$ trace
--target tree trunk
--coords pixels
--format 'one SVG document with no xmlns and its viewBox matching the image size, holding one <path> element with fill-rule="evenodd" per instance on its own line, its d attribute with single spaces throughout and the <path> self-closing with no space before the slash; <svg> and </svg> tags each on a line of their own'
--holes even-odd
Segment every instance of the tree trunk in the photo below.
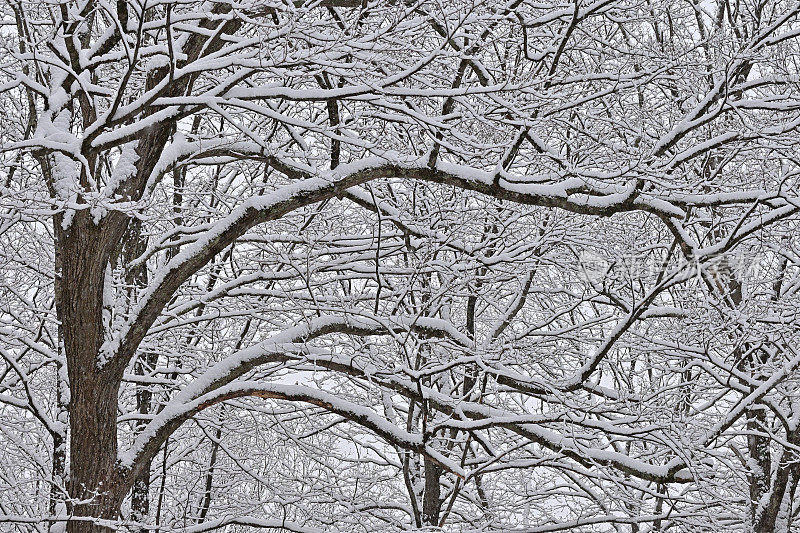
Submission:
<svg viewBox="0 0 800 533">
<path fill-rule="evenodd" d="M 113 232 L 103 231 L 92 219 L 88 211 L 78 211 L 65 230 L 62 225 L 62 216 L 55 217 L 55 225 L 62 267 L 61 300 L 58 311 L 63 330 L 65 352 L 71 396 L 69 405 L 70 453 L 69 478 L 67 488 L 71 501 L 70 513 L 79 520 L 71 520 L 67 527 L 68 533 L 90 533 L 111 531 L 93 522 L 96 518 L 112 520 L 117 519 L 125 490 L 116 468 L 118 446 L 116 428 L 118 394 L 120 383 L 118 372 L 110 367 L 100 368 L 98 357 L 103 341 L 103 293 L 105 269 L 108 262 L 109 238 Z"/>
<path fill-rule="evenodd" d="M 53 441 L 53 455 L 51 465 L 51 483 L 48 509 L 50 516 L 55 516 L 63 511 L 64 499 L 66 466 L 67 440 L 68 407 L 67 400 L 69 396 L 65 365 L 62 361 L 63 355 L 63 331 L 60 323 L 57 327 L 56 349 L 60 359 L 56 364 L 56 420 L 61 424 L 56 431 L 51 433 Z M 61 285 L 62 267 L 60 254 L 56 246 L 54 270 L 54 288 L 55 306 L 58 312 L 61 308 Z M 49 526 L 53 526 L 55 522 L 51 522 Z"/>
<path fill-rule="evenodd" d="M 131 497 L 131 521 L 139 523 L 145 523 L 149 517 L 150 505 L 150 480 L 151 460 L 146 465 L 133 483 Z M 137 412 L 142 415 L 148 415 L 151 411 L 153 394 L 147 384 L 139 384 L 136 391 Z M 144 360 L 137 361 L 135 368 L 135 375 L 145 376 L 156 366 L 158 354 L 148 352 L 142 356 Z M 143 419 L 136 423 L 136 434 L 140 433 L 147 424 Z M 145 531 L 144 527 L 136 527 L 132 531 Z"/>
<path fill-rule="evenodd" d="M 140 220 L 136 219 L 130 223 L 121 243 L 117 246 L 118 256 L 114 258 L 113 262 L 122 266 L 125 270 L 125 284 L 129 292 L 128 297 L 130 302 L 136 301 L 137 292 L 145 290 L 148 284 L 148 273 L 144 263 L 134 268 L 128 268 L 129 264 L 144 253 L 147 247 L 147 239 L 142 236 L 142 225 Z M 136 523 L 145 523 L 149 517 L 150 505 L 150 477 L 151 461 L 148 461 L 133 483 L 131 490 L 131 520 Z M 153 394 L 152 385 L 143 382 L 136 385 L 136 395 L 137 413 L 144 417 L 136 422 L 135 431 L 137 435 L 143 430 L 148 422 L 143 418 L 152 412 Z M 137 358 L 134 365 L 134 374 L 138 376 L 148 376 L 156 368 L 158 361 L 158 354 L 151 351 L 146 351 Z M 144 527 L 134 526 L 132 532 L 145 532 Z"/>
<path fill-rule="evenodd" d="M 199 507 L 199 514 L 197 522 L 202 523 L 205 521 L 211 506 L 213 486 L 213 479 L 220 442 L 222 435 L 222 430 L 219 426 L 216 431 L 214 440 L 212 440 L 210 457 L 204 485 L 204 492 Z"/>
<path fill-rule="evenodd" d="M 427 455 L 424 459 L 424 470 L 425 484 L 422 513 L 423 515 L 423 524 L 427 526 L 438 526 L 441 502 L 441 482 L 442 468 L 431 459 Z"/>
<path fill-rule="evenodd" d="M 126 491 L 122 491 L 122 481 L 116 473 L 117 445 L 116 429 L 117 387 L 110 386 L 100 373 L 86 372 L 86 376 L 72 380 L 72 415 L 70 419 L 70 476 L 68 484 L 68 493 L 73 500 L 72 513 L 77 518 L 89 517 L 114 521 L 118 516 L 121 503 Z M 111 529 L 86 521 L 70 521 L 67 533 L 90 533 L 111 531 Z"/>
<path fill-rule="evenodd" d="M 753 532 L 758 533 L 775 533 L 789 531 L 789 524 L 791 520 L 791 512 L 792 502 L 797 485 L 797 476 L 800 471 L 797 455 L 788 447 L 779 456 L 777 468 L 774 476 L 770 476 L 771 483 L 768 487 L 768 491 L 761 495 L 761 500 L 754 506 L 753 517 Z M 800 432 L 795 431 L 789 434 L 787 440 L 790 446 L 797 446 L 800 441 Z"/>
</svg>

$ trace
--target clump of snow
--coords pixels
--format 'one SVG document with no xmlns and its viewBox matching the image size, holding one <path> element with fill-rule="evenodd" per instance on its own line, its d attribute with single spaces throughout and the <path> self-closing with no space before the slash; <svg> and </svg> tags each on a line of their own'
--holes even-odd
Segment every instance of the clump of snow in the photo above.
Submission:
<svg viewBox="0 0 800 533">
<path fill-rule="evenodd" d="M 55 516 L 60 520 L 53 523 L 49 529 L 49 533 L 66 533 L 68 515 L 66 506 L 64 502 L 57 502 L 55 509 Z"/>
<path fill-rule="evenodd" d="M 120 185 L 135 175 L 137 171 L 136 163 L 139 157 L 136 151 L 138 145 L 138 141 L 133 141 L 128 143 L 123 147 L 114 169 L 107 182 L 104 192 L 105 197 L 111 197 Z"/>
</svg>

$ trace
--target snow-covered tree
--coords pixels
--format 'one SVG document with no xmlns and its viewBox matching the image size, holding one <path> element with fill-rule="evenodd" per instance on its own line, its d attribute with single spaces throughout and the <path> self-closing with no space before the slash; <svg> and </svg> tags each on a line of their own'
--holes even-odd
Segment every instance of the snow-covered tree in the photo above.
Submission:
<svg viewBox="0 0 800 533">
<path fill-rule="evenodd" d="M 78 532 L 271 528 L 302 532 L 440 528 L 457 531 L 788 531 L 796 528 L 799 436 L 797 250 L 800 3 L 786 1 L 602 0 L 553 3 L 524 0 L 213 0 L 4 0 L 0 13 L 0 148 L 4 164 L 0 197 L 0 521 L 18 530 Z"/>
</svg>

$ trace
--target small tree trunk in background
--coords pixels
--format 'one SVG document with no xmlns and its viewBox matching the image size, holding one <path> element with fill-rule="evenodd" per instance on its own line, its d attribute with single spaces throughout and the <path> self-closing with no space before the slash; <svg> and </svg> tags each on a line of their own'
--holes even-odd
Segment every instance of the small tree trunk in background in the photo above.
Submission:
<svg viewBox="0 0 800 533">
<path fill-rule="evenodd" d="M 59 357 L 56 363 L 56 421 L 61 424 L 57 431 L 50 434 L 53 440 L 53 454 L 51 466 L 51 484 L 48 511 L 52 517 L 59 513 L 59 502 L 65 502 L 65 485 L 67 442 L 68 407 L 69 389 L 66 367 L 63 362 L 63 338 L 62 325 L 57 325 L 56 351 Z M 57 313 L 60 309 L 62 293 L 61 285 L 62 265 L 59 249 L 56 245 L 54 272 L 54 301 Z"/>
<path fill-rule="evenodd" d="M 222 430 L 219 426 L 215 433 L 215 437 L 211 445 L 211 450 L 207 472 L 205 478 L 204 491 L 199 508 L 198 524 L 205 521 L 211 505 L 214 473 L 220 442 L 222 435 Z"/>
<path fill-rule="evenodd" d="M 427 526 L 438 526 L 441 502 L 441 482 L 442 468 L 431 459 L 425 456 L 424 461 L 424 468 L 425 488 L 424 492 L 422 513 L 423 517 L 423 524 Z"/>
<path fill-rule="evenodd" d="M 148 462 L 134 481 L 131 490 L 131 520 L 135 523 L 146 523 L 149 517 L 150 505 L 150 478 L 151 462 Z M 123 239 L 118 247 L 119 253 L 118 261 L 124 268 L 147 250 L 147 239 L 142 236 L 141 221 L 137 219 L 130 223 Z M 134 430 L 138 435 L 148 423 L 144 418 L 152 412 L 153 396 L 152 386 L 144 380 L 136 385 L 136 395 L 137 413 L 143 416 L 136 423 Z M 143 262 L 136 268 L 126 270 L 125 282 L 129 292 L 128 299 L 131 304 L 136 300 L 137 292 L 146 289 L 149 280 L 146 266 Z M 158 363 L 158 353 L 145 352 L 136 359 L 134 366 L 134 374 L 138 376 L 149 376 Z M 146 531 L 144 527 L 134 526 L 131 531 L 142 532 Z"/>
<path fill-rule="evenodd" d="M 50 516 L 60 515 L 64 508 L 67 441 L 66 427 L 61 426 L 57 431 L 51 433 L 53 441 L 53 453 L 51 465 L 51 481 L 48 511 Z M 64 377 L 62 364 L 58 362 L 57 367 L 56 384 L 57 388 L 56 395 L 57 422 L 68 423 L 67 408 L 64 397 L 67 384 L 62 382 Z"/>
<path fill-rule="evenodd" d="M 131 498 L 131 520 L 136 523 L 145 523 L 149 517 L 150 503 L 150 478 L 151 462 L 149 461 L 138 477 L 133 482 Z M 148 385 L 143 383 L 138 385 L 136 390 L 137 412 L 142 415 L 146 415 L 151 412 L 152 398 L 153 394 Z M 157 362 L 157 354 L 147 353 L 135 364 L 135 374 L 142 376 L 147 375 Z M 136 425 L 135 432 L 140 433 L 146 425 L 146 420 L 139 420 Z M 134 527 L 133 531 L 146 531 L 144 527 Z"/>
</svg>

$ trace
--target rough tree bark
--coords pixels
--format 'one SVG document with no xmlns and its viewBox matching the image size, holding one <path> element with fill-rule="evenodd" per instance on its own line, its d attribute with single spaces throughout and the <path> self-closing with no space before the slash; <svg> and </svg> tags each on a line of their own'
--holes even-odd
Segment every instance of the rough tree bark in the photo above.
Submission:
<svg viewBox="0 0 800 533">
<path fill-rule="evenodd" d="M 111 240 L 105 224 L 95 225 L 87 211 L 81 211 L 76 213 L 68 229 L 63 229 L 61 215 L 56 217 L 56 243 L 62 259 L 62 299 L 58 314 L 63 327 L 65 353 L 71 394 L 70 405 L 70 467 L 68 493 L 73 502 L 71 512 L 76 517 L 96 517 L 112 520 L 118 517 L 120 506 L 128 488 L 118 476 L 116 466 L 118 446 L 116 431 L 117 405 L 121 376 L 114 366 L 98 368 L 98 356 L 103 340 L 103 292 L 105 269 L 115 242 Z M 105 527 L 86 521 L 69 521 L 67 531 L 71 533 L 90 533 L 109 530 Z"/>
</svg>

